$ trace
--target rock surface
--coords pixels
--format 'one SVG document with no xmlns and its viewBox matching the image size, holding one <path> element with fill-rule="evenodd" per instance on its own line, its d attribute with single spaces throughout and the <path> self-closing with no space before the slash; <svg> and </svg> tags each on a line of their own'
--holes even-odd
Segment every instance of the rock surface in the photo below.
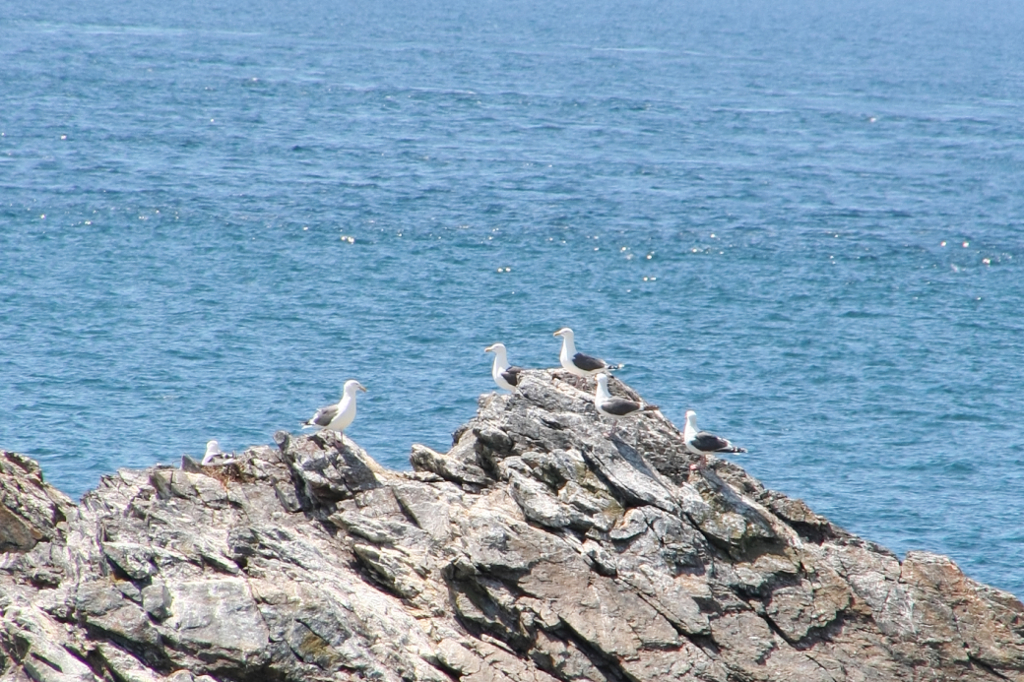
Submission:
<svg viewBox="0 0 1024 682">
<path fill-rule="evenodd" d="M 628 681 L 1024 680 L 1024 606 L 1012 596 L 968 579 L 947 557 L 912 552 L 901 562 L 890 551 L 844 532 L 797 501 L 766 489 L 734 464 L 712 458 L 708 471 L 691 473 L 677 428 L 655 412 L 621 425 L 611 441 L 587 394 L 560 372 L 527 372 L 515 396 L 483 395 L 478 416 L 456 432 L 449 453 L 413 446 L 411 472 L 386 471 L 350 440 L 330 432 L 311 436 L 275 435 L 280 448 L 256 447 L 226 467 L 123 470 L 106 478 L 77 505 L 44 483 L 37 464 L 11 452 L 0 456 L 0 679 L 45 681 L 380 680 L 549 682 L 557 680 Z M 613 393 L 636 395 L 613 379 Z"/>
</svg>

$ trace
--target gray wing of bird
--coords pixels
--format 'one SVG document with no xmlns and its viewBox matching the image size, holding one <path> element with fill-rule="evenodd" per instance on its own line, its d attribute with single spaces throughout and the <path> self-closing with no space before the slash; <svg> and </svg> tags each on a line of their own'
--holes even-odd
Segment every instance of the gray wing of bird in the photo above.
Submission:
<svg viewBox="0 0 1024 682">
<path fill-rule="evenodd" d="M 601 404 L 601 408 L 607 413 L 618 416 L 624 416 L 640 410 L 641 406 L 636 402 L 623 398 L 613 397 Z"/>
<path fill-rule="evenodd" d="M 313 417 L 303 424 L 310 427 L 311 426 L 327 427 L 338 414 L 338 405 L 336 404 L 319 408 Z"/>
<path fill-rule="evenodd" d="M 501 376 L 512 386 L 517 386 L 520 378 L 520 373 L 524 371 L 524 368 L 516 366 L 510 366 L 501 372 Z"/>
<path fill-rule="evenodd" d="M 691 442 L 696 449 L 703 452 L 746 452 L 745 449 L 733 446 L 731 442 L 714 434 L 702 431 L 695 435 Z"/>
<path fill-rule="evenodd" d="M 600 359 L 580 353 L 576 353 L 572 359 L 573 364 L 580 369 L 584 371 L 596 371 L 607 367 L 607 363 Z"/>
</svg>

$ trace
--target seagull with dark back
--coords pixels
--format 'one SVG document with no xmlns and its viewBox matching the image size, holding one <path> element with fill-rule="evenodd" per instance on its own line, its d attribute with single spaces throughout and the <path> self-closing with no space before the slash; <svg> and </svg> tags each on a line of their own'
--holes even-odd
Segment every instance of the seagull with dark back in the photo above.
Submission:
<svg viewBox="0 0 1024 682">
<path fill-rule="evenodd" d="M 608 388 L 608 382 L 609 378 L 607 374 L 601 373 L 596 376 L 597 383 L 594 398 L 594 404 L 599 414 L 611 418 L 613 422 L 613 426 L 607 437 L 613 437 L 619 420 L 623 419 L 642 412 L 651 411 L 656 411 L 660 408 L 655 405 L 646 405 L 624 398 L 611 395 Z"/>
<path fill-rule="evenodd" d="M 705 431 L 699 431 L 697 427 L 695 410 L 688 410 L 685 415 L 686 419 L 683 438 L 686 449 L 690 452 L 700 456 L 699 464 L 691 465 L 690 470 L 703 469 L 707 467 L 707 454 L 716 453 L 744 453 L 748 451 L 744 448 L 736 446 L 726 439 Z"/>
<path fill-rule="evenodd" d="M 521 367 L 515 366 L 510 366 L 507 359 L 506 348 L 503 343 L 496 343 L 485 348 L 485 352 L 493 352 L 495 356 L 492 368 L 492 378 L 499 387 L 515 393 L 520 378 L 520 374 L 525 370 Z"/>
<path fill-rule="evenodd" d="M 352 423 L 356 415 L 356 391 L 368 391 L 356 380 L 352 379 L 345 382 L 343 389 L 343 395 L 339 403 L 321 407 L 310 419 L 303 423 L 303 428 L 315 428 L 320 431 L 325 429 L 342 432 Z"/>
<path fill-rule="evenodd" d="M 577 352 L 574 343 L 574 334 L 572 329 L 565 327 L 555 332 L 553 336 L 562 337 L 563 341 L 560 353 L 560 363 L 563 368 L 572 374 L 581 377 L 586 378 L 602 372 L 608 372 L 623 368 L 623 364 L 612 365 L 598 358 Z"/>
</svg>

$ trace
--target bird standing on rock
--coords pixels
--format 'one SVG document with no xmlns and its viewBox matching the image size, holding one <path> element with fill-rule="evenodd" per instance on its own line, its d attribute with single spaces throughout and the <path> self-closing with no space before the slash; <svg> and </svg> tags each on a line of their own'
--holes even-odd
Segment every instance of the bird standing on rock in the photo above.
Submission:
<svg viewBox="0 0 1024 682">
<path fill-rule="evenodd" d="M 353 379 L 345 382 L 343 389 L 343 395 L 339 403 L 326 406 L 319 408 L 312 418 L 303 423 L 303 428 L 316 428 L 320 430 L 327 429 L 342 432 L 352 423 L 356 415 L 356 390 L 367 392 L 367 389 L 357 381 Z"/>
<path fill-rule="evenodd" d="M 733 445 L 729 440 L 704 431 L 698 431 L 695 411 L 689 409 L 685 415 L 686 420 L 683 437 L 686 450 L 701 457 L 699 464 L 691 465 L 690 470 L 703 469 L 707 466 L 707 453 L 746 453 L 747 449 Z"/>
<path fill-rule="evenodd" d="M 499 387 L 509 391 L 515 391 L 519 381 L 520 374 L 524 369 L 517 366 L 510 366 L 507 359 L 506 348 L 503 343 L 496 343 L 485 348 L 485 352 L 493 352 L 495 356 L 492 368 L 492 378 Z"/>
<path fill-rule="evenodd" d="M 622 364 L 610 365 L 603 360 L 577 352 L 574 343 L 574 334 L 571 328 L 565 327 L 552 334 L 557 337 L 562 337 L 563 341 L 560 354 L 560 363 L 563 368 L 572 374 L 581 377 L 586 378 L 602 372 L 608 372 L 623 368 Z"/>
<path fill-rule="evenodd" d="M 601 373 L 596 376 L 597 384 L 594 399 L 594 404 L 599 414 L 612 418 L 613 422 L 612 430 L 606 436 L 611 437 L 615 432 L 618 420 L 625 418 L 637 413 L 647 411 L 655 411 L 660 408 L 655 405 L 646 405 L 624 398 L 612 396 L 608 389 L 608 374 Z"/>
</svg>

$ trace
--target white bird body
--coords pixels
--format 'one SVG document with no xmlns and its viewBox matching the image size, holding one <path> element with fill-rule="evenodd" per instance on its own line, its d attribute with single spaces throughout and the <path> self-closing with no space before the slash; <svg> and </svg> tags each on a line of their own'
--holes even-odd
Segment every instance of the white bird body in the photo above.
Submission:
<svg viewBox="0 0 1024 682">
<path fill-rule="evenodd" d="M 561 366 L 567 371 L 577 376 L 587 378 L 599 373 L 620 369 L 623 365 L 610 365 L 603 360 L 577 352 L 574 343 L 574 334 L 571 328 L 565 327 L 555 332 L 553 336 L 560 336 L 563 340 L 559 358 Z"/>
<path fill-rule="evenodd" d="M 729 440 L 707 432 L 698 430 L 696 420 L 696 413 L 692 410 L 688 410 L 685 415 L 686 419 L 683 436 L 685 446 L 688 451 L 701 457 L 699 468 L 705 468 L 707 454 L 714 453 L 745 453 L 747 449 L 733 445 Z"/>
<path fill-rule="evenodd" d="M 485 348 L 485 352 L 493 352 L 495 356 L 491 371 L 493 380 L 499 387 L 509 391 L 514 392 L 519 380 L 519 374 L 523 371 L 522 368 L 515 366 L 510 366 L 507 359 L 507 354 L 506 347 L 501 343 L 496 343 Z"/>
<path fill-rule="evenodd" d="M 220 448 L 218 441 L 212 440 L 207 443 L 205 455 L 201 462 L 201 466 L 207 466 L 219 464 L 226 464 L 233 461 L 233 456 L 223 452 Z"/>
<path fill-rule="evenodd" d="M 319 430 L 327 429 L 341 432 L 351 425 L 356 415 L 356 391 L 367 391 L 357 380 L 347 380 L 344 385 L 342 398 L 339 403 L 321 407 L 310 419 L 303 423 L 303 428 L 315 428 Z"/>
<path fill-rule="evenodd" d="M 612 396 L 608 389 L 608 374 L 601 373 L 596 376 L 596 387 L 594 397 L 594 404 L 599 414 L 611 418 L 613 422 L 613 428 L 609 435 L 610 437 L 615 429 L 615 424 L 620 420 L 645 411 L 655 411 L 659 409 L 657 405 L 646 405 L 624 398 Z"/>
</svg>

